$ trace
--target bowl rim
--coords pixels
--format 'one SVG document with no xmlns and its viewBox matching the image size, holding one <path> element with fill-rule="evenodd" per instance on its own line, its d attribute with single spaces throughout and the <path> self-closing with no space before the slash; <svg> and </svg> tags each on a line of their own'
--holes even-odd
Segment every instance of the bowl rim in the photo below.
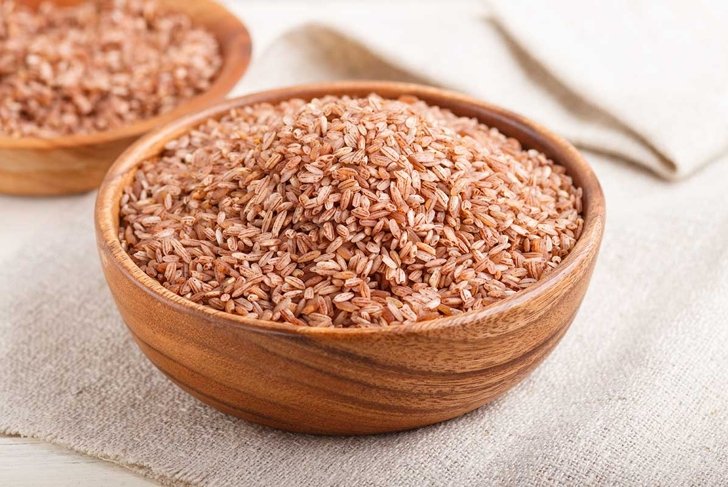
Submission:
<svg viewBox="0 0 728 487">
<path fill-rule="evenodd" d="M 171 122 L 186 114 L 193 113 L 208 106 L 212 102 L 223 98 L 239 81 L 245 73 L 251 61 L 252 49 L 252 41 L 249 30 L 243 21 L 222 4 L 214 0 L 197 0 L 196 4 L 205 2 L 205 8 L 218 10 L 229 32 L 226 40 L 220 39 L 219 34 L 223 29 L 218 30 L 204 24 L 199 24 L 215 36 L 219 43 L 222 55 L 222 65 L 215 79 L 206 91 L 192 97 L 184 99 L 170 111 L 109 130 L 82 134 L 60 135 L 52 137 L 14 137 L 0 134 L 0 149 L 49 149 L 66 148 L 107 143 L 140 135 Z M 193 24 L 197 23 L 193 18 Z"/>
<path fill-rule="evenodd" d="M 218 103 L 202 111 L 187 115 L 142 137 L 126 150 L 110 168 L 98 192 L 95 209 L 95 221 L 98 245 L 102 260 L 108 255 L 127 280 L 146 293 L 179 312 L 191 314 L 204 321 L 255 331 L 291 335 L 336 337 L 340 339 L 351 337 L 384 333 L 404 334 L 439 330 L 501 314 L 510 309 L 547 294 L 565 278 L 584 268 L 584 263 L 594 259 L 601 243 L 604 228 L 605 210 L 604 194 L 595 173 L 580 153 L 569 142 L 535 122 L 513 112 L 463 94 L 418 84 L 382 81 L 340 81 L 336 82 L 298 85 L 257 92 Z M 438 100 L 486 111 L 513 130 L 519 130 L 550 144 L 553 153 L 548 156 L 565 167 L 583 190 L 583 208 L 584 226 L 582 234 L 572 250 L 548 276 L 529 287 L 482 309 L 448 317 L 391 327 L 351 328 L 303 327 L 287 323 L 253 319 L 220 311 L 191 301 L 167 290 L 157 281 L 144 273 L 123 249 L 118 236 L 118 203 L 126 181 L 141 161 L 149 157 L 147 153 L 157 151 L 170 139 L 181 135 L 209 118 L 220 116 L 234 108 L 262 102 L 275 102 L 293 98 L 311 99 L 325 94 L 354 95 L 373 93 L 389 98 L 399 95 L 412 95 L 433 104 Z M 459 110 L 448 106 L 454 113 L 459 114 Z"/>
</svg>

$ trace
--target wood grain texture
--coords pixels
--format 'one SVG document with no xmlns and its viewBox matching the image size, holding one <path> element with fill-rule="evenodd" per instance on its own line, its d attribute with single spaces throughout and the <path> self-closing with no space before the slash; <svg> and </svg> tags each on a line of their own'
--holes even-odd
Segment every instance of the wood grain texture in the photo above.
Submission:
<svg viewBox="0 0 728 487">
<path fill-rule="evenodd" d="M 0 136 L 0 193 L 35 196 L 69 194 L 87 191 L 97 187 L 111 164 L 140 135 L 189 113 L 196 111 L 224 98 L 240 79 L 250 63 L 251 41 L 247 29 L 238 18 L 214 0 L 179 1 L 173 0 L 159 0 L 161 4 L 171 9 L 189 14 L 195 25 L 204 27 L 214 34 L 220 44 L 223 57 L 223 65 L 217 78 L 207 92 L 187 100 L 168 113 L 113 130 L 93 134 L 65 136 L 49 139 L 28 137 L 20 139 Z M 53 0 L 58 5 L 69 5 L 78 3 L 83 0 Z M 41 0 L 20 0 L 25 4 L 36 6 Z"/>
<path fill-rule="evenodd" d="M 589 283 L 602 237 L 605 214 L 604 197 L 594 173 L 578 152 L 564 140 L 523 117 L 462 95 L 417 85 L 376 82 L 347 82 L 286 88 L 245 96 L 181 119 L 149 135 L 125 152 L 110 170 L 99 192 L 95 214 L 98 246 L 105 275 L 119 309 L 137 343 L 155 365 L 189 393 L 220 410 L 262 424 L 293 431 L 323 434 L 365 434 L 409 429 L 453 418 L 491 401 L 518 383 L 552 350 L 572 322 Z M 462 115 L 474 117 L 522 141 L 526 147 L 538 149 L 565 167 L 584 192 L 584 233 L 571 253 L 555 271 L 537 284 L 484 310 L 422 323 L 382 329 L 338 329 L 297 327 L 289 324 L 258 321 L 226 314 L 191 302 L 164 289 L 159 283 L 144 274 L 123 251 L 118 239 L 118 199 L 140 161 L 158 153 L 165 143 L 208 117 L 219 116 L 231 108 L 263 101 L 274 102 L 293 97 L 311 98 L 325 94 L 365 95 L 372 91 L 389 98 L 409 94 Z"/>
</svg>

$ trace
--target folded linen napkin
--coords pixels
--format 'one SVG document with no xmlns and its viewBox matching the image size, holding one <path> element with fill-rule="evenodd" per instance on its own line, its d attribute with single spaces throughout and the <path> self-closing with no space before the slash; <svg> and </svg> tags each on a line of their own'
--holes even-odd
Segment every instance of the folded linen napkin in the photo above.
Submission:
<svg viewBox="0 0 728 487">
<path fill-rule="evenodd" d="M 576 128 L 571 136 L 579 143 L 641 163 L 669 179 L 687 176 L 699 168 L 728 155 L 728 29 L 728 3 L 717 1 L 680 1 L 621 0 L 606 2 L 587 2 L 571 0 L 555 0 L 546 8 L 537 0 L 495 1 L 495 20 L 531 60 L 544 68 L 581 105 L 601 118 L 604 127 L 593 132 Z M 642 146 L 641 155 L 629 152 L 635 143 Z"/>
<path fill-rule="evenodd" d="M 728 236 L 728 218 L 724 188 L 728 166 L 715 164 L 679 185 L 663 183 L 644 172 L 597 157 L 590 157 L 603 181 L 610 206 L 605 241 L 589 292 L 572 326 L 552 355 L 524 382 L 496 402 L 456 420 L 410 432 L 359 438 L 332 438 L 290 434 L 250 424 L 216 412 L 181 391 L 150 364 L 133 343 L 111 300 L 96 256 L 92 220 L 93 194 L 71 200 L 20 247 L 0 259 L 0 433 L 33 436 L 120 464 L 169 485 L 333 486 L 512 485 L 722 485 L 728 476 L 728 326 L 728 256 L 723 249 Z"/>
<path fill-rule="evenodd" d="M 399 4 L 393 8 L 390 3 L 348 4 L 345 8 L 298 6 L 277 9 L 228 1 L 249 23 L 262 49 L 293 25 L 311 22 L 327 27 L 344 42 L 357 42 L 366 56 L 375 56 L 413 77 L 430 83 L 463 91 L 530 116 L 568 137 L 577 145 L 642 165 L 664 177 L 674 179 L 685 177 L 707 164 L 728 156 L 728 29 L 728 2 L 672 0 L 660 3 L 649 0 L 620 0 L 612 2 L 586 2 L 575 0 L 495 0 L 487 7 L 475 2 L 453 2 L 447 6 L 433 2 Z M 325 52 L 332 44 L 322 41 L 319 47 Z M 356 58 L 340 59 L 346 65 Z"/>
</svg>

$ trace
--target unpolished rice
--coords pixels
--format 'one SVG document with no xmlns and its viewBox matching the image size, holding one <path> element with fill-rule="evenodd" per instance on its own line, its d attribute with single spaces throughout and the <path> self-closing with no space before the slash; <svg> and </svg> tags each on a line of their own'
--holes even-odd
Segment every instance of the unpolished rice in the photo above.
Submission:
<svg viewBox="0 0 728 487">
<path fill-rule="evenodd" d="M 216 309 L 258 319 L 289 322 L 301 326 L 342 327 L 382 327 L 433 319 L 483 308 L 532 285 L 549 273 L 573 248 L 582 231 L 581 192 L 562 168 L 535 150 L 523 150 L 519 142 L 477 122 L 407 96 L 391 101 L 375 94 L 361 98 L 328 96 L 308 102 L 296 98 L 276 105 L 264 104 L 234 109 L 218 120 L 209 120 L 167 145 L 160 156 L 143 162 L 120 201 L 120 241 L 139 268 L 176 294 Z"/>
<path fill-rule="evenodd" d="M 162 114 L 176 107 L 182 100 L 200 94 L 209 88 L 222 64 L 219 45 L 213 35 L 192 25 L 191 19 L 183 14 L 165 11 L 156 0 L 102 0 L 85 2 L 74 7 L 60 7 L 43 2 L 36 12 L 12 0 L 0 0 L 0 135 L 19 137 L 27 136 L 46 137 L 104 131 Z"/>
</svg>

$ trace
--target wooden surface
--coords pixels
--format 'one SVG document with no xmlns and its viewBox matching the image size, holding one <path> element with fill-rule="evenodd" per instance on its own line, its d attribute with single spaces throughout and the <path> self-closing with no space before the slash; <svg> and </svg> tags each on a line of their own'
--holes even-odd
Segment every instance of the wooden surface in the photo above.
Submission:
<svg viewBox="0 0 728 487">
<path fill-rule="evenodd" d="M 556 345 L 571 323 L 587 288 L 602 236 L 605 211 L 602 191 L 590 167 L 571 145 L 538 125 L 508 111 L 450 92 L 410 84 L 356 82 L 305 86 L 269 91 L 228 101 L 202 113 L 186 117 L 144 138 L 127 151 L 110 170 L 100 190 L 96 211 L 97 239 L 105 275 L 120 311 L 137 343 L 154 364 L 185 390 L 218 409 L 254 422 L 288 430 L 321 434 L 363 434 L 410 429 L 456 417 L 489 402 L 523 379 Z M 118 240 L 118 201 L 137 164 L 156 153 L 168 141 L 208 117 L 217 116 L 234 107 L 263 101 L 274 102 L 292 97 L 309 98 L 326 94 L 366 95 L 373 91 L 390 98 L 408 93 L 461 115 L 475 117 L 563 164 L 584 191 L 584 232 L 573 251 L 553 273 L 532 287 L 481 311 L 410 325 L 379 329 L 341 329 L 298 327 L 288 324 L 259 321 L 223 313 L 191 302 L 171 293 L 143 273 L 122 249 Z"/>
<path fill-rule="evenodd" d="M 68 487 L 91 486 L 140 487 L 151 487 L 157 484 L 115 464 L 75 453 L 60 447 L 35 440 L 15 437 L 0 436 L 0 485 L 11 487 Z"/>
<path fill-rule="evenodd" d="M 184 114 L 199 110 L 223 98 L 234 87 L 245 71 L 249 63 L 251 54 L 251 41 L 247 29 L 239 19 L 214 0 L 201 0 L 180 2 L 175 0 L 159 0 L 173 10 L 186 12 L 197 25 L 205 27 L 215 35 L 220 44 L 223 57 L 223 67 L 209 91 L 185 101 L 169 113 L 114 130 L 86 135 L 77 135 L 46 139 L 28 137 L 19 139 L 0 136 L 0 193 L 19 195 L 55 195 L 76 193 L 90 190 L 98 186 L 108 168 L 125 148 L 142 134 L 173 120 Z M 54 0 L 63 5 L 77 3 L 81 0 Z M 39 0 L 22 0 L 20 3 L 37 4 Z"/>
</svg>

